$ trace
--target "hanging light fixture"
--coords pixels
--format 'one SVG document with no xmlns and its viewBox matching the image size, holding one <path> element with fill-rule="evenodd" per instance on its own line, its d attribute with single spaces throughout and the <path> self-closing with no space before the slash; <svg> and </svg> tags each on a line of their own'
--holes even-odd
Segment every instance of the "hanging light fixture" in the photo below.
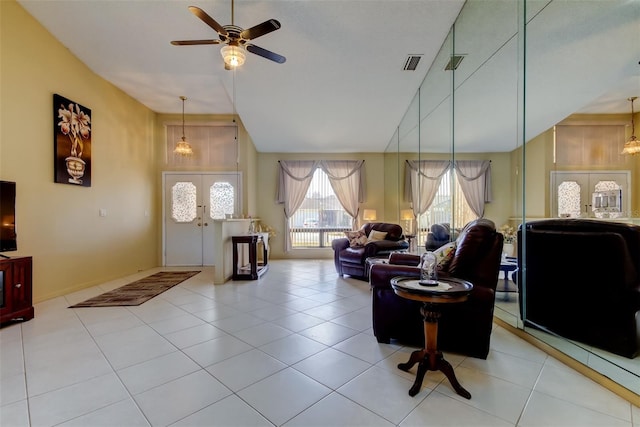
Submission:
<svg viewBox="0 0 640 427">
<path fill-rule="evenodd" d="M 640 153 L 640 142 L 635 135 L 634 116 L 633 103 L 638 97 L 632 97 L 627 99 L 631 102 L 631 121 L 632 131 L 629 140 L 625 143 L 624 148 L 621 154 L 626 155 L 634 155 Z"/>
<path fill-rule="evenodd" d="M 225 64 L 227 68 L 233 69 L 240 66 L 244 64 L 246 57 L 243 48 L 237 45 L 233 45 L 229 44 L 221 48 L 221 54 L 224 60 Z"/>
<path fill-rule="evenodd" d="M 243 29 L 234 25 L 234 0 L 231 1 L 231 25 L 225 27 L 225 29 L 232 37 L 227 45 L 223 46 L 220 51 L 225 63 L 225 69 L 234 69 L 244 64 L 246 58 L 244 50 L 239 44 L 237 40 L 240 36 Z"/>
<path fill-rule="evenodd" d="M 193 155 L 193 150 L 190 144 L 186 141 L 185 132 L 185 124 L 184 107 L 184 103 L 187 98 L 184 96 L 179 96 L 182 101 L 182 136 L 180 141 L 178 141 L 174 150 L 174 154 L 177 154 L 183 156 L 189 156 Z"/>
</svg>

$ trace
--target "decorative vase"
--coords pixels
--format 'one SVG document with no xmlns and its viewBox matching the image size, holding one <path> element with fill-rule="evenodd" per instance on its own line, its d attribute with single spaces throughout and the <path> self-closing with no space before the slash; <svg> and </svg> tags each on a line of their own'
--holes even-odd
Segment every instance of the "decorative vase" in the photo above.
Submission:
<svg viewBox="0 0 640 427">
<path fill-rule="evenodd" d="M 83 181 L 79 178 L 82 178 L 85 172 L 86 163 L 80 158 L 71 156 L 65 159 L 68 174 L 72 177 L 68 181 L 75 184 L 82 184 Z"/>
</svg>

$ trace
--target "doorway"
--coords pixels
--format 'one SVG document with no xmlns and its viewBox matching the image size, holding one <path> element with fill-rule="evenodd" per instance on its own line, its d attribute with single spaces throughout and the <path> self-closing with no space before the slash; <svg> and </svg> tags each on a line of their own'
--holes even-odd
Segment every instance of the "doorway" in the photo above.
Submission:
<svg viewBox="0 0 640 427">
<path fill-rule="evenodd" d="M 242 211 L 241 202 L 241 174 L 237 172 L 204 173 L 164 172 L 163 177 L 163 266 L 213 266 L 215 257 L 215 235 L 213 221 L 235 216 Z"/>
</svg>

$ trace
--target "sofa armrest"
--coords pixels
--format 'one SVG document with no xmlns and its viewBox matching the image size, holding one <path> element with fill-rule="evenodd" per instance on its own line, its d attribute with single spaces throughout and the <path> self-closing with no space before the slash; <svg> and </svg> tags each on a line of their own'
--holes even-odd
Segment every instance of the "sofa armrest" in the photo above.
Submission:
<svg viewBox="0 0 640 427">
<path fill-rule="evenodd" d="M 350 243 L 348 238 L 344 237 L 345 238 L 337 238 L 332 241 L 332 247 L 334 251 L 334 262 L 336 270 L 339 275 L 343 276 L 342 266 L 340 260 L 340 252 L 345 249 L 349 247 Z"/>
<path fill-rule="evenodd" d="M 371 266 L 369 279 L 370 278 L 370 286 L 375 289 L 391 289 L 390 281 L 393 277 L 400 276 L 419 278 L 420 276 L 420 270 L 415 267 L 403 265 L 383 264 L 375 264 Z"/>
<path fill-rule="evenodd" d="M 345 237 L 343 238 L 337 238 L 332 241 L 332 246 L 333 250 L 337 252 L 347 248 L 348 246 L 349 248 L 349 241 L 350 240 Z"/>
<path fill-rule="evenodd" d="M 420 263 L 420 257 L 419 255 L 403 253 L 391 253 L 389 260 L 389 264 L 402 265 L 417 267 Z"/>
</svg>

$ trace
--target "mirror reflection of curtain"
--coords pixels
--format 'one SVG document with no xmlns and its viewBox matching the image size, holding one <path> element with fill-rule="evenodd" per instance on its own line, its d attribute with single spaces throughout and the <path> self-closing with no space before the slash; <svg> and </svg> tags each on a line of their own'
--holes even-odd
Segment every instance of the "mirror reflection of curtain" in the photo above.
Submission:
<svg viewBox="0 0 640 427">
<path fill-rule="evenodd" d="M 429 160 L 417 161 L 407 160 L 405 172 L 405 198 L 413 204 L 413 209 L 416 217 L 426 212 L 432 204 L 444 175 L 452 167 L 452 162 L 447 160 Z M 486 202 L 491 202 L 492 198 L 490 166 L 491 162 L 487 160 L 460 160 L 453 163 L 459 183 L 467 203 L 476 215 L 480 218 L 484 216 L 484 207 Z"/>
<path fill-rule="evenodd" d="M 420 161 L 406 160 L 405 179 L 405 199 L 412 203 L 414 215 L 417 217 L 427 211 L 433 202 L 443 177 L 451 167 L 451 161 L 447 160 L 424 160 Z"/>
<path fill-rule="evenodd" d="M 487 160 L 478 161 L 474 160 L 459 160 L 454 162 L 454 166 L 458 180 L 468 205 L 479 218 L 484 218 L 484 211 L 485 203 L 492 201 L 491 178 L 490 168 L 491 162 Z"/>
<path fill-rule="evenodd" d="M 279 178 L 277 193 L 277 202 L 284 205 L 284 211 L 286 219 L 285 226 L 285 251 L 291 250 L 292 246 L 288 229 L 289 220 L 304 201 L 315 171 L 319 166 L 327 175 L 338 200 L 347 213 L 353 217 L 354 225 L 359 211 L 359 205 L 364 199 L 364 187 L 362 169 L 364 161 L 359 161 L 280 161 Z"/>
</svg>

